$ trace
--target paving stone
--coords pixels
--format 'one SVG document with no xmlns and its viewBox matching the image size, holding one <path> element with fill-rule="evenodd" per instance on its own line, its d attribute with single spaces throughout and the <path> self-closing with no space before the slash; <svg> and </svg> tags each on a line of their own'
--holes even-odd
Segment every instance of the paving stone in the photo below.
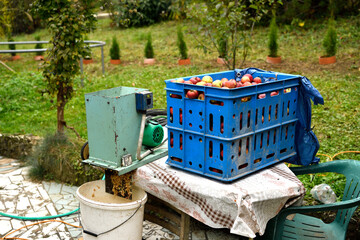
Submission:
<svg viewBox="0 0 360 240">
<path fill-rule="evenodd" d="M 6 187 L 7 185 L 11 184 L 11 182 L 9 178 L 7 177 L 3 177 L 3 175 L 0 179 L 0 189 L 2 189 Z"/>
<path fill-rule="evenodd" d="M 51 204 L 47 204 L 46 207 L 50 214 L 51 215 L 58 215 L 58 213 L 55 208 L 53 204 L 49 203 Z"/>
<path fill-rule="evenodd" d="M 9 176 L 10 181 L 13 183 L 18 183 L 24 180 L 23 176 L 21 175 L 16 175 L 12 176 Z"/>
<path fill-rule="evenodd" d="M 30 198 L 29 199 L 30 203 L 34 211 L 38 211 L 40 209 L 44 207 L 45 203 L 42 199 Z"/>
<path fill-rule="evenodd" d="M 10 221 L 13 229 L 17 229 L 23 227 L 25 225 L 26 225 L 24 221 L 15 219 L 11 219 Z"/>
<path fill-rule="evenodd" d="M 42 233 L 44 236 L 49 235 L 49 236 L 53 235 L 53 232 L 56 232 L 56 228 L 60 225 L 62 224 L 59 222 L 52 222 L 42 227 Z"/>
<path fill-rule="evenodd" d="M 7 201 L 6 200 L 5 205 L 6 209 L 15 208 L 15 204 L 13 202 Z"/>
<path fill-rule="evenodd" d="M 75 195 L 78 187 L 76 186 L 63 185 L 62 192 L 65 193 L 70 193 L 74 195 Z"/>
<path fill-rule="evenodd" d="M 16 176 L 21 174 L 22 170 L 23 169 L 17 169 L 17 170 L 4 174 L 6 176 Z"/>
<path fill-rule="evenodd" d="M 56 182 L 51 182 L 50 186 L 48 191 L 47 191 L 49 195 L 56 194 L 60 194 L 61 192 L 62 184 L 54 183 Z"/>
<path fill-rule="evenodd" d="M 63 195 L 59 194 L 51 194 L 50 197 L 51 199 L 54 203 L 62 199 L 63 199 Z"/>
<path fill-rule="evenodd" d="M 7 233 L 12 230 L 12 226 L 10 221 L 8 220 L 3 220 L 1 221 L 0 222 L 0 236 L 4 236 Z"/>
<path fill-rule="evenodd" d="M 49 195 L 48 194 L 43 187 L 38 187 L 38 190 L 41 195 L 43 199 L 50 199 Z"/>
<path fill-rule="evenodd" d="M 16 206 L 16 209 L 19 210 L 23 210 L 30 209 L 31 207 L 29 200 L 27 197 L 23 197 L 21 195 L 18 199 Z"/>
<path fill-rule="evenodd" d="M 47 182 L 43 181 L 42 184 L 45 190 L 48 191 L 50 187 L 50 182 Z"/>
<path fill-rule="evenodd" d="M 49 212 L 46 210 L 42 210 L 44 211 L 38 211 L 25 214 L 26 217 L 38 217 L 49 216 Z"/>
<path fill-rule="evenodd" d="M 35 226 L 31 226 L 27 231 L 23 232 L 21 232 L 20 236 L 19 234 L 19 238 L 23 238 L 36 239 L 36 233 L 41 231 L 40 226 L 38 225 L 33 225 Z"/>
<path fill-rule="evenodd" d="M 0 203 L 0 210 L 3 210 L 1 211 L 5 210 L 5 206 L 1 200 Z"/>
<path fill-rule="evenodd" d="M 19 189 L 19 186 L 15 184 L 8 184 L 10 185 L 6 185 L 4 188 L 4 190 L 14 190 Z"/>
<path fill-rule="evenodd" d="M 20 192 L 19 192 L 18 188 L 17 190 L 0 190 L 0 195 L 2 198 L 6 198 L 6 196 L 18 196 Z"/>
</svg>

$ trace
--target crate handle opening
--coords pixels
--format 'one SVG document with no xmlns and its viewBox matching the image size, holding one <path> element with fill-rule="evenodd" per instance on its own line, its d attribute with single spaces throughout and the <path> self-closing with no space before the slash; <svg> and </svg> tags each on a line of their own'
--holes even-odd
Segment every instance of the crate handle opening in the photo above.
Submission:
<svg viewBox="0 0 360 240">
<path fill-rule="evenodd" d="M 259 158 L 254 160 L 254 164 L 261 162 L 262 158 Z"/>
<path fill-rule="evenodd" d="M 244 163 L 244 164 L 238 166 L 238 170 L 245 168 L 248 166 L 248 163 Z"/>
<path fill-rule="evenodd" d="M 170 94 L 170 97 L 173 98 L 178 99 L 182 99 L 182 96 L 177 94 Z"/>
<path fill-rule="evenodd" d="M 209 167 L 209 169 L 211 172 L 220 173 L 218 174 L 223 174 L 223 171 L 219 169 L 215 168 Z"/>
<path fill-rule="evenodd" d="M 275 154 L 276 153 L 272 153 L 270 154 L 269 154 L 265 157 L 268 159 L 274 156 Z"/>
<path fill-rule="evenodd" d="M 210 99 L 210 104 L 214 105 L 223 106 L 224 106 L 224 102 L 223 101 L 211 100 Z"/>
<path fill-rule="evenodd" d="M 170 157 L 170 159 L 174 161 L 179 162 L 181 163 L 183 160 L 179 158 L 175 157 Z"/>
</svg>

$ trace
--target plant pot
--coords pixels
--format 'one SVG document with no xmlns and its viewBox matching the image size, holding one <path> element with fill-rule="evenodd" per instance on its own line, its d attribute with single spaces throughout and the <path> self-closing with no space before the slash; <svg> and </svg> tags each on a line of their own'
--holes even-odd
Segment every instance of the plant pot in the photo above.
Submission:
<svg viewBox="0 0 360 240">
<path fill-rule="evenodd" d="M 226 65 L 227 61 L 226 62 L 225 58 L 218 57 L 217 59 L 217 63 L 219 64 Z"/>
<path fill-rule="evenodd" d="M 144 64 L 151 65 L 155 64 L 155 59 L 153 58 L 145 58 L 144 60 Z"/>
<path fill-rule="evenodd" d="M 14 55 L 16 56 L 12 56 L 11 59 L 13 61 L 21 59 L 20 55 Z"/>
<path fill-rule="evenodd" d="M 187 59 L 179 59 L 178 61 L 178 65 L 190 65 L 191 64 L 191 60 L 189 58 Z"/>
<path fill-rule="evenodd" d="M 89 64 L 93 63 L 93 59 L 83 59 L 83 64 Z"/>
<path fill-rule="evenodd" d="M 44 57 L 41 55 L 37 55 L 39 56 L 35 56 L 34 59 L 36 61 L 40 61 L 44 60 Z"/>
<path fill-rule="evenodd" d="M 280 55 L 279 57 L 271 57 L 267 56 L 266 61 L 267 62 L 271 64 L 278 64 L 282 62 Z"/>
<path fill-rule="evenodd" d="M 121 64 L 121 60 L 119 59 L 110 59 L 110 63 L 116 65 L 117 65 Z"/>
<path fill-rule="evenodd" d="M 323 65 L 332 64 L 336 62 L 336 56 L 327 57 L 321 56 L 319 58 L 319 64 Z"/>
</svg>

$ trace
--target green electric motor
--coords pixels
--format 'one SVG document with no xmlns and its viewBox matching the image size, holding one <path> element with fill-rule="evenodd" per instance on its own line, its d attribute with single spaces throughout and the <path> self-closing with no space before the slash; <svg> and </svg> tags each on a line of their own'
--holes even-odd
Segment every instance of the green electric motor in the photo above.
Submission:
<svg viewBox="0 0 360 240">
<path fill-rule="evenodd" d="M 164 136 L 164 131 L 162 126 L 158 123 L 153 121 L 149 121 L 146 125 L 145 127 L 142 145 L 149 147 L 155 147 L 161 144 L 163 140 Z"/>
</svg>

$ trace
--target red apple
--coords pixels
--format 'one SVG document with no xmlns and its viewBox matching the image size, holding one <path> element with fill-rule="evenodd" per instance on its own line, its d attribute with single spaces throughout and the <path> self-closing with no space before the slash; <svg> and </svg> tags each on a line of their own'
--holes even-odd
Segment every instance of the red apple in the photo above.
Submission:
<svg viewBox="0 0 360 240">
<path fill-rule="evenodd" d="M 280 93 L 277 91 L 273 91 L 275 92 L 271 92 L 270 96 L 272 97 L 278 95 Z"/>
<path fill-rule="evenodd" d="M 231 88 L 235 88 L 237 85 L 236 81 L 233 79 L 231 80 L 230 80 L 226 82 L 225 83 L 225 87 Z"/>
<path fill-rule="evenodd" d="M 173 115 L 173 108 L 171 106 L 170 110 L 170 114 Z"/>
<path fill-rule="evenodd" d="M 185 81 L 184 84 L 194 84 L 190 81 Z"/>
<path fill-rule="evenodd" d="M 260 94 L 258 95 L 258 99 L 262 99 L 266 97 L 266 96 L 265 92 L 264 94 Z"/>
<path fill-rule="evenodd" d="M 189 82 L 190 81 L 194 84 L 196 84 L 198 82 L 195 77 L 194 77 L 190 78 Z"/>
<path fill-rule="evenodd" d="M 224 131 L 224 123 L 222 121 L 220 128 L 220 132 L 223 133 Z"/>
<path fill-rule="evenodd" d="M 253 85 L 249 82 L 247 82 L 243 83 L 243 85 L 244 87 Z"/>
<path fill-rule="evenodd" d="M 186 97 L 192 99 L 196 99 L 197 98 L 199 94 L 197 90 L 189 90 L 186 95 Z"/>
<path fill-rule="evenodd" d="M 195 77 L 195 78 L 197 82 L 201 82 L 201 78 L 199 77 Z"/>
<path fill-rule="evenodd" d="M 205 86 L 206 83 L 204 82 L 200 82 L 196 83 L 196 85 Z"/>
<path fill-rule="evenodd" d="M 223 87 L 225 83 L 226 82 L 229 80 L 227 78 L 223 78 L 221 79 L 222 85 Z"/>
<path fill-rule="evenodd" d="M 253 80 L 253 82 L 255 82 L 259 84 L 260 83 L 262 83 L 262 81 L 260 77 L 255 77 Z"/>
<path fill-rule="evenodd" d="M 238 80 L 236 88 L 237 87 L 243 87 L 243 85 L 240 80 L 239 82 Z"/>
<path fill-rule="evenodd" d="M 185 82 L 184 79 L 180 78 L 178 79 L 174 82 L 180 83 L 184 83 Z"/>
<path fill-rule="evenodd" d="M 204 100 L 205 96 L 204 97 L 204 93 L 200 93 L 198 96 L 199 101 L 200 100 Z"/>
<path fill-rule="evenodd" d="M 243 75 L 249 77 L 251 83 L 253 80 L 253 78 L 251 74 L 247 74 Z"/>
<path fill-rule="evenodd" d="M 250 82 L 250 78 L 248 76 L 244 75 L 241 79 L 242 84 L 243 83 L 248 82 Z"/>
<path fill-rule="evenodd" d="M 250 83 L 253 85 L 257 85 L 259 83 L 253 82 Z"/>
</svg>

